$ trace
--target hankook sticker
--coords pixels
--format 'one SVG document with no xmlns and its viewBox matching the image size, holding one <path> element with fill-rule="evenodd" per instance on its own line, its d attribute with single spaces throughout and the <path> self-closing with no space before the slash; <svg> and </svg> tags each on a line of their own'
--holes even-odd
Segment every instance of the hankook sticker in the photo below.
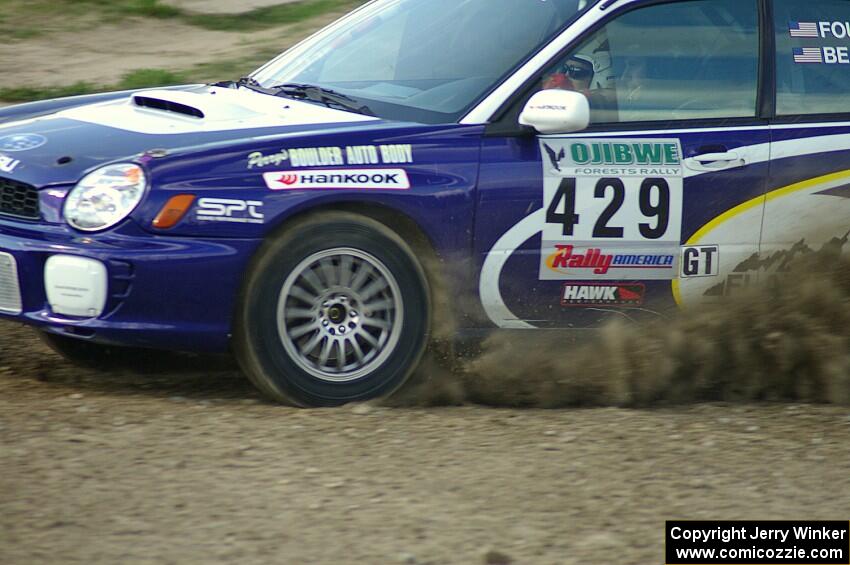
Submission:
<svg viewBox="0 0 850 565">
<path fill-rule="evenodd" d="M 266 172 L 263 176 L 268 187 L 273 190 L 316 189 L 372 189 L 405 190 L 411 187 L 407 172 L 402 169 L 333 169 L 329 170 Z"/>
</svg>

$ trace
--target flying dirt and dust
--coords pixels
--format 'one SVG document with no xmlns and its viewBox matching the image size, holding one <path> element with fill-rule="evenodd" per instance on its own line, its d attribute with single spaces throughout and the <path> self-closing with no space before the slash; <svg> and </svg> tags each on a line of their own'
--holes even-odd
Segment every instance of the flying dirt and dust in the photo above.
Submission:
<svg viewBox="0 0 850 565">
<path fill-rule="evenodd" d="M 483 343 L 480 354 L 451 374 L 432 358 L 426 360 L 415 383 L 389 402 L 396 405 L 427 405 L 473 403 L 497 406 L 552 408 L 583 406 L 637 407 L 719 401 L 794 401 L 818 403 L 850 404 L 850 259 L 841 255 L 844 240 L 835 240 L 817 252 L 810 252 L 781 266 L 781 275 L 768 277 L 768 282 L 712 305 L 679 311 L 670 319 L 639 326 L 618 322 L 603 328 L 595 341 L 575 346 L 573 334 L 558 331 L 498 334 Z"/>
</svg>

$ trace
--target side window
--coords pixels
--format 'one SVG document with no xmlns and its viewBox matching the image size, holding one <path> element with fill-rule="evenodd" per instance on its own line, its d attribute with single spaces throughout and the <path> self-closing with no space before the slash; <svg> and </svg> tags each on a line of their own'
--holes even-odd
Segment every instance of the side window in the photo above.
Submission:
<svg viewBox="0 0 850 565">
<path fill-rule="evenodd" d="M 609 22 L 541 76 L 541 88 L 559 88 L 579 91 L 587 95 L 591 103 L 591 123 L 608 123 L 723 118 L 755 117 L 757 108 L 759 41 L 757 0 L 691 0 L 648 7 L 631 11 Z"/>
<path fill-rule="evenodd" d="M 777 115 L 794 115 L 848 112 L 847 96 L 850 91 L 850 1 L 834 0 L 776 0 L 774 4 L 777 66 Z"/>
</svg>

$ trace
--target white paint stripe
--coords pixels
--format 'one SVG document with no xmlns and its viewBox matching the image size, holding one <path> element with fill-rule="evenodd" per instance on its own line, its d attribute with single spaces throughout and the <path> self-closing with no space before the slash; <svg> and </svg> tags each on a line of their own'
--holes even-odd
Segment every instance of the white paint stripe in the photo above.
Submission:
<svg viewBox="0 0 850 565">
<path fill-rule="evenodd" d="M 486 313 L 492 322 L 498 327 L 508 329 L 535 329 L 535 326 L 518 319 L 507 306 L 502 298 L 499 284 L 504 266 L 515 250 L 541 230 L 545 220 L 545 211 L 541 208 L 518 223 L 505 233 L 496 243 L 485 259 L 480 276 L 479 287 L 479 294 Z"/>
<path fill-rule="evenodd" d="M 724 127 L 688 128 L 645 130 L 614 131 L 570 134 L 570 137 L 582 138 L 589 137 L 613 137 L 659 135 L 693 133 L 702 133 L 748 131 L 800 129 L 810 129 L 850 127 L 850 120 L 841 122 L 829 122 L 759 125 L 728 126 Z M 563 135 L 552 135 L 548 136 L 539 136 L 545 138 L 552 138 L 563 137 Z"/>
</svg>

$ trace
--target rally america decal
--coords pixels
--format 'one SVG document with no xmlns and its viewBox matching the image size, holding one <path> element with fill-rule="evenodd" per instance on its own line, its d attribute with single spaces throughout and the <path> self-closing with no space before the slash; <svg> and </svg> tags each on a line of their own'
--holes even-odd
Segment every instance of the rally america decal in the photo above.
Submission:
<svg viewBox="0 0 850 565">
<path fill-rule="evenodd" d="M 645 285 L 638 283 L 613 283 L 609 284 L 593 283 L 565 283 L 562 290 L 561 305 L 565 307 L 592 307 L 596 306 L 631 307 L 640 307 L 643 303 L 645 292 Z"/>
<path fill-rule="evenodd" d="M 543 159 L 545 224 L 542 228 L 542 244 L 539 276 L 540 280 L 670 280 L 676 278 L 681 238 L 684 175 L 681 146 L 678 139 L 587 139 L 541 138 L 540 142 Z"/>
<path fill-rule="evenodd" d="M 645 249 L 638 249 L 611 251 L 604 248 L 580 248 L 566 244 L 559 244 L 551 254 L 544 258 L 544 265 L 549 272 L 560 276 L 552 276 L 548 280 L 575 279 L 623 279 L 622 273 L 638 273 L 638 279 L 673 279 L 676 275 L 674 268 L 676 261 L 676 255 L 653 253 Z"/>
<path fill-rule="evenodd" d="M 321 189 L 365 189 L 406 190 L 412 187 L 406 171 L 402 169 L 329 169 L 327 170 L 292 171 L 271 172 L 263 174 L 267 187 L 272 190 Z"/>
<path fill-rule="evenodd" d="M 253 169 L 274 166 L 279 167 L 286 163 L 291 168 L 312 167 L 346 166 L 413 164 L 413 150 L 411 144 L 388 144 L 386 145 L 363 145 L 339 147 L 334 146 L 328 147 L 296 148 L 282 149 L 276 152 L 268 154 L 258 151 L 248 155 L 247 169 Z"/>
</svg>

